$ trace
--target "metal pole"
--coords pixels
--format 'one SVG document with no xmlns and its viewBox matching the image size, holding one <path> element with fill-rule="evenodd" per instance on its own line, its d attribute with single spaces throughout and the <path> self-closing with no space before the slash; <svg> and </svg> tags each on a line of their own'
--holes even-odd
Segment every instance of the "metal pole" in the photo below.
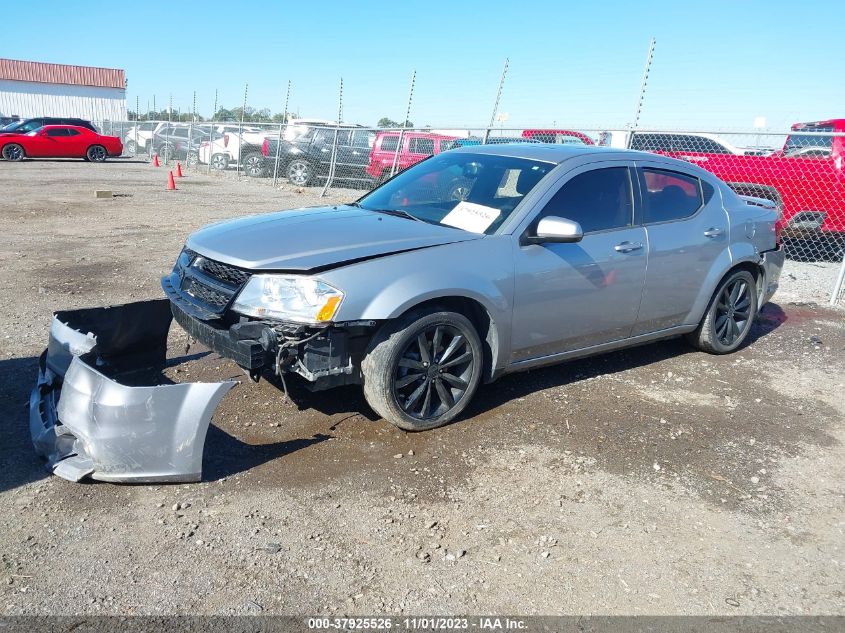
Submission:
<svg viewBox="0 0 845 633">
<path fill-rule="evenodd" d="M 336 165 L 337 149 L 339 130 L 339 125 L 342 121 L 343 103 L 343 81 L 341 76 L 340 80 L 339 95 L 339 103 L 337 124 L 335 128 L 331 158 L 330 159 L 329 171 L 326 182 L 322 191 L 319 197 L 324 197 L 333 179 Z"/>
<path fill-rule="evenodd" d="M 495 122 L 496 117 L 505 79 L 509 64 L 509 60 L 510 59 L 506 58 L 500 80 L 497 93 L 491 118 L 489 127 L 493 127 Z M 486 136 L 485 141 L 486 143 Z"/>
<path fill-rule="evenodd" d="M 842 291 L 843 283 L 845 283 L 845 252 L 843 252 L 843 260 L 838 273 L 830 299 L 830 304 L 835 305 L 838 303 L 841 291 Z"/>
<path fill-rule="evenodd" d="M 287 113 L 290 93 L 291 85 L 291 80 L 288 81 L 283 114 L 283 122 L 280 123 L 274 168 L 273 179 L 273 187 L 275 188 L 277 185 L 278 170 L 279 166 L 282 137 L 283 130 L 287 124 Z"/>
<path fill-rule="evenodd" d="M 209 149 L 207 167 L 207 174 L 211 174 L 210 173 L 213 151 L 213 146 L 214 138 L 213 140 L 214 128 L 214 120 L 216 116 L 217 112 L 218 102 L 218 91 L 219 90 L 215 89 L 215 93 L 213 110 L 211 118 L 212 119 L 210 128 L 209 133 Z"/>
<path fill-rule="evenodd" d="M 136 119 L 134 129 L 134 139 L 135 151 L 132 156 L 137 155 L 138 151 L 138 134 L 140 122 L 139 101 L 138 95 L 136 96 Z"/>
<path fill-rule="evenodd" d="M 642 109 L 649 74 L 653 59 L 654 51 L 656 43 L 656 39 L 652 37 L 650 41 L 646 62 L 643 73 L 641 83 L 638 99 L 636 105 L 634 118 L 629 131 L 626 147 L 630 148 L 634 130 L 638 127 L 639 120 Z"/>
<path fill-rule="evenodd" d="M 165 139 L 165 148 L 169 147 L 168 146 L 170 129 L 172 122 L 172 94 L 169 95 L 168 116 L 168 123 L 166 128 Z M 165 155 L 164 160 L 164 164 L 167 165 L 169 157 L 169 150 Z"/>
<path fill-rule="evenodd" d="M 242 109 L 242 114 L 239 126 L 239 130 L 238 137 L 239 141 L 237 167 L 236 165 L 237 173 L 237 180 L 240 180 L 241 163 L 243 140 L 242 138 L 244 121 L 248 90 L 248 82 L 245 86 L 244 97 Z"/>
<path fill-rule="evenodd" d="M 413 69 L 410 85 L 408 101 L 406 111 L 406 115 L 401 126 L 397 147 L 393 159 L 390 172 L 390 178 L 394 175 L 398 166 L 398 161 L 403 142 L 405 130 L 409 119 L 415 85 L 416 69 Z"/>
</svg>

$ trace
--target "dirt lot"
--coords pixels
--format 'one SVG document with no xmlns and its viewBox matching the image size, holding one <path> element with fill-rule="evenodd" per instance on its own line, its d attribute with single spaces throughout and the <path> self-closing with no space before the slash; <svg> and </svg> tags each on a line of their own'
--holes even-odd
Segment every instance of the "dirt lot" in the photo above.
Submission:
<svg viewBox="0 0 845 633">
<path fill-rule="evenodd" d="M 319 396 L 294 387 L 292 403 L 269 383 L 241 384 L 226 396 L 209 433 L 202 484 L 135 486 L 70 483 L 46 474 L 30 445 L 25 407 L 54 309 L 107 304 L 160 296 L 158 277 L 170 268 L 185 235 L 203 224 L 232 216 L 318 203 L 316 196 L 221 176 L 190 175 L 176 192 L 164 192 L 166 174 L 143 163 L 116 160 L 102 165 L 54 162 L 0 164 L 3 288 L 0 321 L 0 614 L 355 613 L 843 614 L 845 577 L 843 491 L 845 476 L 845 313 L 816 305 L 831 286 L 808 284 L 814 265 L 787 264 L 784 292 L 762 313 L 749 346 L 729 357 L 707 356 L 675 340 L 507 378 L 483 388 L 465 419 L 444 429 L 408 435 L 375 418 L 354 387 Z M 208 354 L 169 370 L 178 381 L 241 376 L 233 365 Z M 93 189 L 112 189 L 122 197 L 95 201 Z M 186 338 L 174 331 L 171 348 L 177 356 Z"/>
</svg>

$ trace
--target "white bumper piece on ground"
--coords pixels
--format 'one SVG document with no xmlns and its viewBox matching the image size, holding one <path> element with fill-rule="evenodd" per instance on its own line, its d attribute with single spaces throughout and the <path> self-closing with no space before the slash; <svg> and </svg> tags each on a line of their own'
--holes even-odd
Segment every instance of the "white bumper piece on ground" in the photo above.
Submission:
<svg viewBox="0 0 845 633">
<path fill-rule="evenodd" d="M 201 480 L 204 442 L 213 412 L 235 382 L 167 384 L 128 386 L 117 381 L 116 377 L 131 384 L 155 378 L 160 380 L 166 357 L 167 335 L 171 320 L 169 300 L 163 299 L 108 307 L 58 312 L 53 316 L 48 347 L 41 358 L 38 380 L 30 398 L 30 429 L 36 452 L 47 459 L 48 466 L 54 474 L 74 482 L 86 478 L 116 482 L 186 482 Z"/>
</svg>

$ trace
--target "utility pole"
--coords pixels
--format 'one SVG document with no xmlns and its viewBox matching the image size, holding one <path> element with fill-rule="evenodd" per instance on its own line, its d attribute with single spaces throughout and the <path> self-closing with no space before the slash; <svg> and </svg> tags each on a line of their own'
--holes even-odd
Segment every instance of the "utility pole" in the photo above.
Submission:
<svg viewBox="0 0 845 633">
<path fill-rule="evenodd" d="M 647 57 L 641 81 L 640 89 L 636 105 L 634 117 L 630 130 L 632 133 L 638 126 L 639 120 L 643 105 L 649 75 L 653 59 L 656 42 L 656 39 L 652 37 L 650 41 Z M 629 147 L 634 134 L 630 133 L 627 145 Z"/>
</svg>

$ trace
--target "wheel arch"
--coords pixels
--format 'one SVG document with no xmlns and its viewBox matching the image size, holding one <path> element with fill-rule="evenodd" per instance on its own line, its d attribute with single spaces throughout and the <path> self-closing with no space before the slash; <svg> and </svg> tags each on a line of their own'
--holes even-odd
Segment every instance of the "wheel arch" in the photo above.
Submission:
<svg viewBox="0 0 845 633">
<path fill-rule="evenodd" d="M 762 259 L 759 254 L 753 251 L 750 245 L 748 251 L 736 253 L 736 244 L 732 246 L 733 253 L 724 252 L 714 263 L 702 286 L 702 290 L 685 320 L 688 325 L 699 324 L 714 294 L 719 286 L 727 276 L 740 269 L 748 270 L 755 279 L 759 299 L 761 291 L 764 290 L 765 276 Z"/>
<path fill-rule="evenodd" d="M 448 311 L 460 314 L 468 318 L 475 328 L 481 339 L 483 352 L 483 382 L 490 382 L 494 377 L 500 351 L 499 334 L 496 322 L 488 309 L 477 299 L 465 295 L 445 294 L 441 296 L 431 297 L 409 306 L 390 320 L 401 318 L 409 313 L 416 311 L 425 312 Z"/>
</svg>

